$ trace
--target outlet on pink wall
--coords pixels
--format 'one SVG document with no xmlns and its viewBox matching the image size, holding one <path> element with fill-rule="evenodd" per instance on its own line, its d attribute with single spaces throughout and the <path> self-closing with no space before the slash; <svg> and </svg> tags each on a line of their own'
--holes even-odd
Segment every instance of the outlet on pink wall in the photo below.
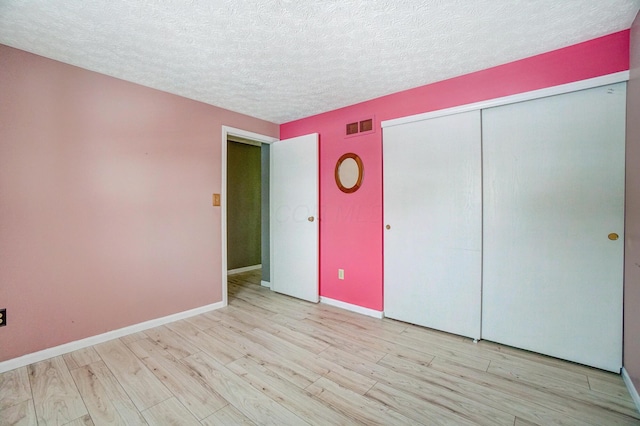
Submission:
<svg viewBox="0 0 640 426">
<path fill-rule="evenodd" d="M 320 280 L 321 296 L 376 310 L 383 311 L 383 246 L 382 135 L 380 129 L 380 121 L 466 104 L 596 77 L 629 69 L 629 29 L 586 42 L 485 70 L 375 99 L 355 105 L 280 125 L 280 134 L 283 139 L 316 132 L 321 135 L 320 150 Z M 361 189 L 352 194 L 344 194 L 337 189 L 333 178 L 335 164 L 339 157 L 346 152 L 354 152 L 363 159 L 365 174 Z M 376 116 L 375 133 L 359 136 L 345 137 L 345 124 L 370 116 Z M 345 280 L 338 280 L 338 269 L 345 269 Z"/>
</svg>

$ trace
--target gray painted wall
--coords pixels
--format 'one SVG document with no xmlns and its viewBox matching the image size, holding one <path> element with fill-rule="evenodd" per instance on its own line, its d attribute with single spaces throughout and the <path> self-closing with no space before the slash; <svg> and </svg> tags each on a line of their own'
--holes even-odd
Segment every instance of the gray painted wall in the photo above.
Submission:
<svg viewBox="0 0 640 426">
<path fill-rule="evenodd" d="M 261 147 L 229 141 L 227 152 L 227 261 L 229 270 L 261 264 L 261 223 L 262 219 L 261 200 Z"/>
<path fill-rule="evenodd" d="M 261 214 L 262 224 L 262 280 L 270 283 L 270 241 L 269 237 L 270 233 L 269 220 L 269 211 L 270 207 L 269 198 L 270 148 L 269 144 L 262 144 L 261 151 L 261 156 L 262 160 L 261 164 L 262 186 L 261 190 L 262 194 L 262 210 Z"/>
</svg>

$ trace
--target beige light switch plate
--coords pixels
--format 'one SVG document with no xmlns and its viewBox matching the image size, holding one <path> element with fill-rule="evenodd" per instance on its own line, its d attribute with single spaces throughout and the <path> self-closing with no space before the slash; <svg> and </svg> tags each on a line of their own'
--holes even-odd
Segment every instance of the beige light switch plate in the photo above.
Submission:
<svg viewBox="0 0 640 426">
<path fill-rule="evenodd" d="M 213 206 L 220 206 L 220 194 L 214 193 L 213 196 Z"/>
</svg>

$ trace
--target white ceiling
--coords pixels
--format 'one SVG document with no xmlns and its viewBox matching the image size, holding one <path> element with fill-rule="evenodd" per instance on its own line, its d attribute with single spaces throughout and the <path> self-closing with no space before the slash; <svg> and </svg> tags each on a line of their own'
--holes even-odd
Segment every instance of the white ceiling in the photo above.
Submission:
<svg viewBox="0 0 640 426">
<path fill-rule="evenodd" d="M 640 6 L 639 0 L 230 0 L 0 0 L 0 43 L 109 75 L 278 123 L 285 122 L 552 50 L 629 28 Z"/>
</svg>

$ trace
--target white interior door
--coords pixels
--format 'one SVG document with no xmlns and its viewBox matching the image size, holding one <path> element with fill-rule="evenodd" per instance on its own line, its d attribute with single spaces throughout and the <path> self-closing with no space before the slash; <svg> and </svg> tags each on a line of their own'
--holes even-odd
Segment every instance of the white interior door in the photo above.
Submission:
<svg viewBox="0 0 640 426">
<path fill-rule="evenodd" d="M 480 337 L 481 293 L 481 141 L 480 110 L 384 128 L 384 218 L 386 226 L 384 242 L 384 316 L 474 338 Z"/>
<path fill-rule="evenodd" d="M 318 161 L 318 134 L 312 134 L 271 143 L 270 193 L 271 263 L 271 288 L 275 291 L 312 302 L 319 302 L 318 270 L 318 245 L 319 241 L 318 230 L 318 194 L 319 188 Z"/>
<path fill-rule="evenodd" d="M 617 372 L 621 371 L 622 329 L 624 175 L 625 83 L 483 110 L 483 157 L 484 241 L 482 338 Z M 607 238 L 612 232 L 619 236 L 617 240 Z"/>
</svg>

